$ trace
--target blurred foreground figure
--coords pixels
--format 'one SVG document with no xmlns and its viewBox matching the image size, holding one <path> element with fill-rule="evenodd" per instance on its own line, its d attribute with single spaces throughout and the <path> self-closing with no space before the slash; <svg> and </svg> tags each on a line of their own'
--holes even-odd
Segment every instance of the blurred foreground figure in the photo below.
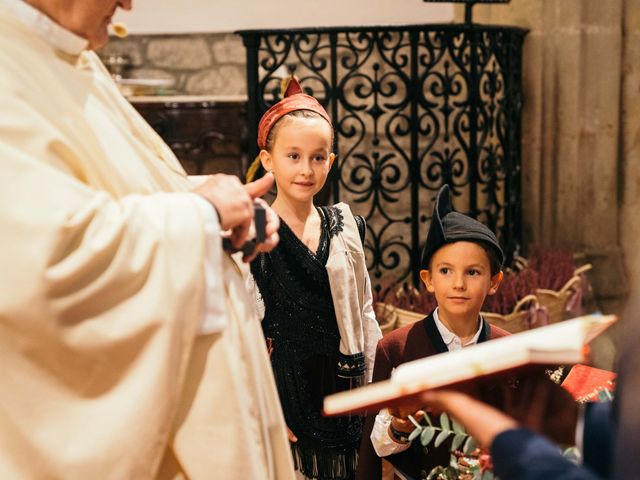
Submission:
<svg viewBox="0 0 640 480">
<path fill-rule="evenodd" d="M 267 191 L 274 180 L 269 176 L 244 188 L 236 177 L 215 174 L 195 185 L 166 145 L 125 100 L 92 50 L 107 42 L 107 28 L 117 8 L 132 8 L 129 0 L 0 0 L 0 228 L 2 232 L 0 254 L 0 361 L 4 372 L 0 380 L 0 478 L 130 479 L 191 478 L 293 479 L 293 469 L 282 415 L 261 329 L 248 300 L 239 267 L 222 249 L 221 231 L 229 231 L 234 248 L 243 245 L 253 220 L 253 200 Z M 267 239 L 260 249 L 267 252 L 277 244 L 278 217 L 267 207 Z"/>
<path fill-rule="evenodd" d="M 576 465 L 563 456 L 557 446 L 539 434 L 522 427 L 511 417 L 463 393 L 451 391 L 434 391 L 426 393 L 422 400 L 435 409 L 446 411 L 456 418 L 480 443 L 489 448 L 492 455 L 495 474 L 501 478 L 517 480 L 569 479 L 574 480 L 588 480 L 607 479 L 624 480 L 638 477 L 640 469 L 640 459 L 636 451 L 640 441 L 640 419 L 636 399 L 640 391 L 640 350 L 637 345 L 640 334 L 640 326 L 637 321 L 639 303 L 637 302 L 628 312 L 625 324 L 621 326 L 620 354 L 617 362 L 619 371 L 614 402 L 588 404 L 576 433 L 577 444 L 582 447 L 583 465 Z"/>
</svg>

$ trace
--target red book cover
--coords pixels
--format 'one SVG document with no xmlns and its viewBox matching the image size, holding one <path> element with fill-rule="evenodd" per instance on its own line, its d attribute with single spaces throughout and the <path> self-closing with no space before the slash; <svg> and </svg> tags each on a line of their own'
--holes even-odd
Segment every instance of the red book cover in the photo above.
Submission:
<svg viewBox="0 0 640 480">
<path fill-rule="evenodd" d="M 578 401 L 582 402 L 593 401 L 597 401 L 600 392 L 604 390 L 611 392 L 614 388 L 614 383 L 617 375 L 613 372 L 583 365 L 578 363 L 571 370 L 561 385 Z"/>
</svg>

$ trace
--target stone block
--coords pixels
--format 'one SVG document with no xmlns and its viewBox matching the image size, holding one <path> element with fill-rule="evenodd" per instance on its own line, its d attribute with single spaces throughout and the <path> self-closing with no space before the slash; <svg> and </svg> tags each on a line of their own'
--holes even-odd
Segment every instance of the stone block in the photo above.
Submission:
<svg viewBox="0 0 640 480">
<path fill-rule="evenodd" d="M 207 43 L 203 37 L 199 36 L 183 36 L 185 37 L 151 38 L 147 46 L 147 57 L 152 67 L 162 67 L 174 69 L 195 70 L 206 68 L 211 66 L 212 62 L 212 57 Z"/>
<path fill-rule="evenodd" d="M 233 66 L 221 66 L 219 67 L 206 69 L 190 76 L 187 80 L 185 89 L 187 94 L 204 95 L 208 94 L 225 95 L 241 95 L 246 94 L 246 74 L 244 68 Z"/>
<path fill-rule="evenodd" d="M 222 35 L 212 35 L 210 40 L 211 42 L 211 49 L 213 54 L 213 58 L 216 63 L 221 64 L 227 63 L 240 64 L 244 65 L 246 61 L 246 52 L 241 37 L 233 34 L 226 34 Z"/>
</svg>

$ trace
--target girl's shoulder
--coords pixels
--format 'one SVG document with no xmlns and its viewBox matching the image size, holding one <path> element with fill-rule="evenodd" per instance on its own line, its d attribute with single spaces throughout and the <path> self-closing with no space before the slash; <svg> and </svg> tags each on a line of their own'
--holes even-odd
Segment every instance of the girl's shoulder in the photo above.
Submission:
<svg viewBox="0 0 640 480">
<path fill-rule="evenodd" d="M 323 206 L 319 208 L 324 226 L 330 238 L 340 233 L 344 230 L 344 214 L 342 210 L 335 205 L 333 206 Z"/>
<path fill-rule="evenodd" d="M 344 221 L 345 217 L 353 219 L 357 228 L 360 239 L 363 245 L 364 245 L 365 236 L 366 232 L 366 221 L 363 216 L 359 215 L 354 215 L 349 206 L 345 202 L 341 202 L 329 207 L 321 207 L 324 208 L 333 210 L 335 214 L 339 216 L 342 224 L 344 225 Z M 342 231 L 342 228 L 339 230 Z"/>
</svg>

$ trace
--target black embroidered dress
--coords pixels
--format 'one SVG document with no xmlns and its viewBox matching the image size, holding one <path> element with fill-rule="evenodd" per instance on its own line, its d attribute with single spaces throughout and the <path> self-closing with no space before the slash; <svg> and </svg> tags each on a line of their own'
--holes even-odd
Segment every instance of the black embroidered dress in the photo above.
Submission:
<svg viewBox="0 0 640 480">
<path fill-rule="evenodd" d="M 326 480 L 352 478 L 356 468 L 357 452 L 362 430 L 362 420 L 359 416 L 328 418 L 321 416 L 323 396 L 351 388 L 350 380 L 336 376 L 340 337 L 333 306 L 326 265 L 331 239 L 343 230 L 342 214 L 336 207 L 320 207 L 321 233 L 318 249 L 315 254 L 281 221 L 279 246 L 271 252 L 260 254 L 251 265 L 251 270 L 264 303 L 265 313 L 262 325 L 265 336 L 272 347 L 271 360 L 279 395 L 287 425 L 299 440 L 291 445 L 296 468 L 308 477 Z M 359 230 L 364 228 L 363 219 L 356 217 Z"/>
</svg>

